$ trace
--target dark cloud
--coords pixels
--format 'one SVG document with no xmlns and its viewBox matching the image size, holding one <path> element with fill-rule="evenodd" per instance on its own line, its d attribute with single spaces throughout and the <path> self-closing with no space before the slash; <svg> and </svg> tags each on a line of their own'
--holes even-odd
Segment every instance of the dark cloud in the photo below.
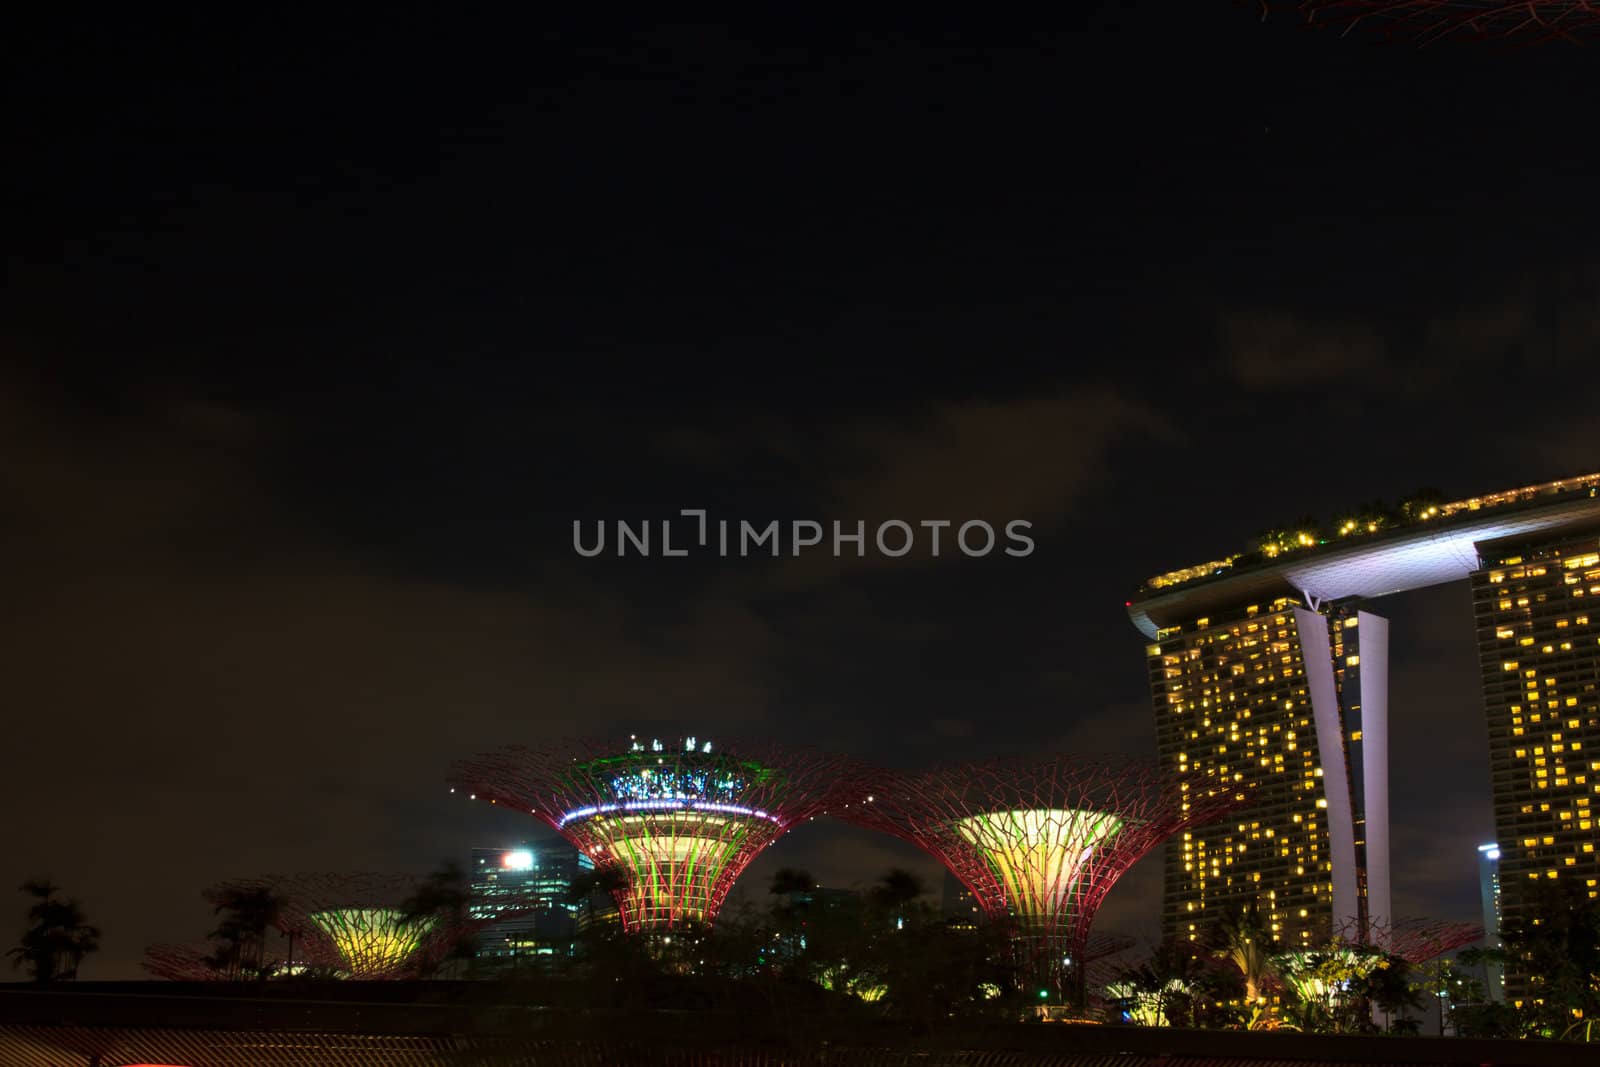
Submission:
<svg viewBox="0 0 1600 1067">
<path fill-rule="evenodd" d="M 1006 538 L 1007 523 L 1020 519 L 1030 539 L 1062 530 L 1080 507 L 1108 485 L 1113 458 L 1133 447 L 1176 444 L 1181 437 L 1167 417 L 1143 402 L 1110 387 L 1064 389 L 1051 396 L 936 403 L 914 414 L 894 412 L 829 420 L 802 428 L 773 420 L 749 422 L 721 431 L 677 428 L 658 439 L 666 454 L 724 476 L 738 464 L 757 464 L 785 482 L 788 508 L 800 499 L 811 511 L 779 516 L 763 513 L 721 517 L 760 526 L 773 519 L 807 518 L 823 525 L 825 543 L 796 556 L 785 543 L 783 566 L 754 580 L 762 588 L 789 589 L 827 583 L 852 572 L 912 569 L 964 561 L 956 542 L 958 527 L 971 520 L 985 520 L 995 532 L 995 553 L 1014 543 Z M 896 519 L 911 526 L 914 546 L 901 558 L 880 552 L 872 540 L 881 523 Z M 837 557 L 831 549 L 835 522 L 844 534 L 866 533 L 863 550 L 846 541 Z M 948 523 L 938 531 L 938 554 L 924 521 Z M 891 533 L 886 543 L 898 550 L 903 534 Z"/>
<path fill-rule="evenodd" d="M 769 418 L 745 420 L 724 428 L 675 426 L 655 437 L 664 454 L 717 472 L 740 469 L 754 462 L 793 477 L 790 493 L 811 496 L 820 516 L 867 520 L 975 517 L 1001 522 L 1012 517 L 1030 517 L 1040 526 L 1056 526 L 1091 492 L 1106 485 L 1110 458 L 1118 448 L 1134 444 L 1175 444 L 1180 436 L 1166 415 L 1122 390 L 1106 387 L 1079 387 L 1044 396 L 938 402 L 910 412 L 892 410 L 797 423 Z"/>
<path fill-rule="evenodd" d="M 1002 523 L 1012 518 L 1029 518 L 1043 528 L 1059 524 L 1089 492 L 1105 484 L 1112 451 L 1131 440 L 1173 443 L 1177 434 L 1167 419 L 1149 406 L 1113 388 L 1087 388 L 1048 397 L 936 404 L 916 417 L 873 420 L 851 424 L 841 430 L 842 470 L 829 484 L 836 511 L 866 518 L 980 518 Z"/>
<path fill-rule="evenodd" d="M 1476 279 L 1472 296 L 1443 299 L 1419 288 L 1408 305 L 1396 311 L 1379 292 L 1364 293 L 1341 318 L 1318 317 L 1281 309 L 1234 311 L 1220 316 L 1219 343 L 1228 376 L 1243 389 L 1267 391 L 1325 388 L 1346 403 L 1376 394 L 1455 394 L 1484 377 L 1515 377 L 1545 373 L 1577 374 L 1600 356 L 1600 270 L 1586 264 L 1507 274 L 1495 270 L 1492 280 Z"/>
<path fill-rule="evenodd" d="M 1384 340 L 1368 326 L 1354 321 L 1312 321 L 1289 313 L 1274 311 L 1241 311 L 1223 315 L 1220 326 L 1220 341 L 1225 364 L 1231 377 L 1241 387 L 1252 390 L 1300 389 L 1324 386 L 1362 376 L 1383 380 L 1385 351 Z"/>
</svg>

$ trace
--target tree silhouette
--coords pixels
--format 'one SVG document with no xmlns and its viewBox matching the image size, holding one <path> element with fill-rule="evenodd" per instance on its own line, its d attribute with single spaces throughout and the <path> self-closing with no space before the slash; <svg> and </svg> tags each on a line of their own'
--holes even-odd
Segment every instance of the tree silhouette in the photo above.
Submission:
<svg viewBox="0 0 1600 1067">
<path fill-rule="evenodd" d="M 779 870 L 773 875 L 770 891 L 772 895 L 779 896 L 809 892 L 815 886 L 811 875 L 806 871 L 787 867 Z"/>
<path fill-rule="evenodd" d="M 401 922 L 405 924 L 425 923 L 433 919 L 433 928 L 450 941 L 451 947 L 444 960 L 425 968 L 431 970 L 449 962 L 472 960 L 477 954 L 478 939 L 469 929 L 472 924 L 469 912 L 470 894 L 467 877 L 460 864 L 453 860 L 446 860 L 425 878 L 415 891 L 400 903 Z"/>
<path fill-rule="evenodd" d="M 226 886 L 210 896 L 214 913 L 221 918 L 217 926 L 208 935 L 214 943 L 213 951 L 206 959 L 207 964 L 229 978 L 247 978 L 266 979 L 272 970 L 266 959 L 266 936 L 281 917 L 284 901 L 270 887 L 263 885 Z"/>
<path fill-rule="evenodd" d="M 1508 918 L 1500 930 L 1510 969 L 1525 975 L 1529 988 L 1529 1028 L 1546 1036 L 1587 1036 L 1588 1030 L 1582 1023 L 1600 1018 L 1600 904 L 1588 896 L 1584 886 L 1573 878 L 1529 887 L 1521 914 Z"/>
<path fill-rule="evenodd" d="M 897 917 L 924 893 L 924 885 L 921 879 L 914 873 L 895 867 L 889 871 L 871 891 L 870 899 L 876 907 Z"/>
<path fill-rule="evenodd" d="M 80 903 L 75 899 L 57 897 L 61 889 L 47 879 L 35 879 L 24 882 L 19 889 L 34 900 L 27 912 L 28 927 L 15 947 L 9 951 L 14 966 L 27 969 L 33 981 L 41 985 L 75 978 L 82 959 L 99 948 L 100 930 L 88 924 Z"/>
<path fill-rule="evenodd" d="M 617 867 L 608 866 L 603 868 L 595 868 L 574 878 L 570 884 L 566 894 L 567 903 L 579 906 L 599 894 L 609 894 L 614 898 L 628 889 L 628 876 L 625 871 Z"/>
</svg>

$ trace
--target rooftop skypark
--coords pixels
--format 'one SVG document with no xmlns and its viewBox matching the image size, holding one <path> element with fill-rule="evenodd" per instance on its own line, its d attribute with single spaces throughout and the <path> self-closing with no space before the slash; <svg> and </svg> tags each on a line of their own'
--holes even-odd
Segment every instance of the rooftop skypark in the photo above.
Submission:
<svg viewBox="0 0 1600 1067">
<path fill-rule="evenodd" d="M 1402 532 L 1414 532 L 1418 526 L 1447 527 L 1480 516 L 1483 511 L 1542 507 L 1576 495 L 1594 497 L 1600 489 L 1600 472 L 1448 502 L 1438 490 L 1419 490 L 1392 508 L 1380 501 L 1353 507 L 1326 524 L 1309 517 L 1261 532 L 1246 550 L 1225 557 L 1153 576 L 1139 589 L 1140 595 L 1153 596 L 1173 587 L 1234 572 L 1292 554 L 1306 554 L 1327 546 L 1342 546 L 1358 542 L 1375 543 Z"/>
</svg>

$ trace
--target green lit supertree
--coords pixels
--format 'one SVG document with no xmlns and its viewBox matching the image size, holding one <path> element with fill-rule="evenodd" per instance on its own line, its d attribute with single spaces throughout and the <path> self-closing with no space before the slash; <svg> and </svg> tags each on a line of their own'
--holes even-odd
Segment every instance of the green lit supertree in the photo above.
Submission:
<svg viewBox="0 0 1600 1067">
<path fill-rule="evenodd" d="M 767 743 L 716 744 L 693 736 L 668 742 L 635 738 L 616 745 L 574 739 L 536 748 L 514 746 L 458 762 L 450 778 L 453 787 L 479 799 L 533 815 L 553 828 L 592 860 L 598 874 L 617 873 L 615 896 L 625 931 L 654 932 L 710 925 L 739 875 L 757 855 L 797 823 L 824 812 L 841 788 L 846 760 L 831 755 Z"/>
</svg>

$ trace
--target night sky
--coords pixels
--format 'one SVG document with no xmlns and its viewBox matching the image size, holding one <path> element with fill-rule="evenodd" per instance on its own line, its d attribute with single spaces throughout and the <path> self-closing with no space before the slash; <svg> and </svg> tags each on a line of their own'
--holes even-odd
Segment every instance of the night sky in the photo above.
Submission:
<svg viewBox="0 0 1600 1067">
<path fill-rule="evenodd" d="M 1146 576 L 1236 550 L 1267 525 L 1433 485 L 1458 496 L 1600 469 L 1600 210 L 1594 53 L 1577 47 L 1411 49 L 1311 30 L 1243 3 L 1083 4 L 1071 22 L 801 17 L 745 24 L 602 22 L 399 9 L 360 19 L 271 7 L 170 18 L 146 10 L 16 24 L 6 33 L 4 315 L 0 322 L 0 917 L 23 909 L 11 886 L 45 873 L 82 898 L 105 938 L 84 977 L 135 977 L 145 943 L 201 938 L 211 922 L 198 891 L 221 878 L 302 870 L 411 870 L 541 831 L 445 792 L 449 762 L 483 748 L 568 733 L 780 737 L 906 766 L 1046 748 L 1154 753 L 1143 646 L 1122 605 Z M 1456 585 L 1375 604 L 1394 620 L 1395 906 L 1400 916 L 1476 917 L 1475 845 L 1493 834 L 1468 592 Z M 1028 519 L 1038 547 L 1030 557 L 578 558 L 572 520 L 661 520 L 698 506 L 729 520 Z M 778 865 L 804 866 L 828 885 L 872 882 L 894 863 L 938 871 L 897 843 L 821 823 L 796 830 L 746 875 L 755 891 Z M 1159 861 L 1146 861 L 1112 894 L 1099 928 L 1154 934 Z"/>
</svg>

